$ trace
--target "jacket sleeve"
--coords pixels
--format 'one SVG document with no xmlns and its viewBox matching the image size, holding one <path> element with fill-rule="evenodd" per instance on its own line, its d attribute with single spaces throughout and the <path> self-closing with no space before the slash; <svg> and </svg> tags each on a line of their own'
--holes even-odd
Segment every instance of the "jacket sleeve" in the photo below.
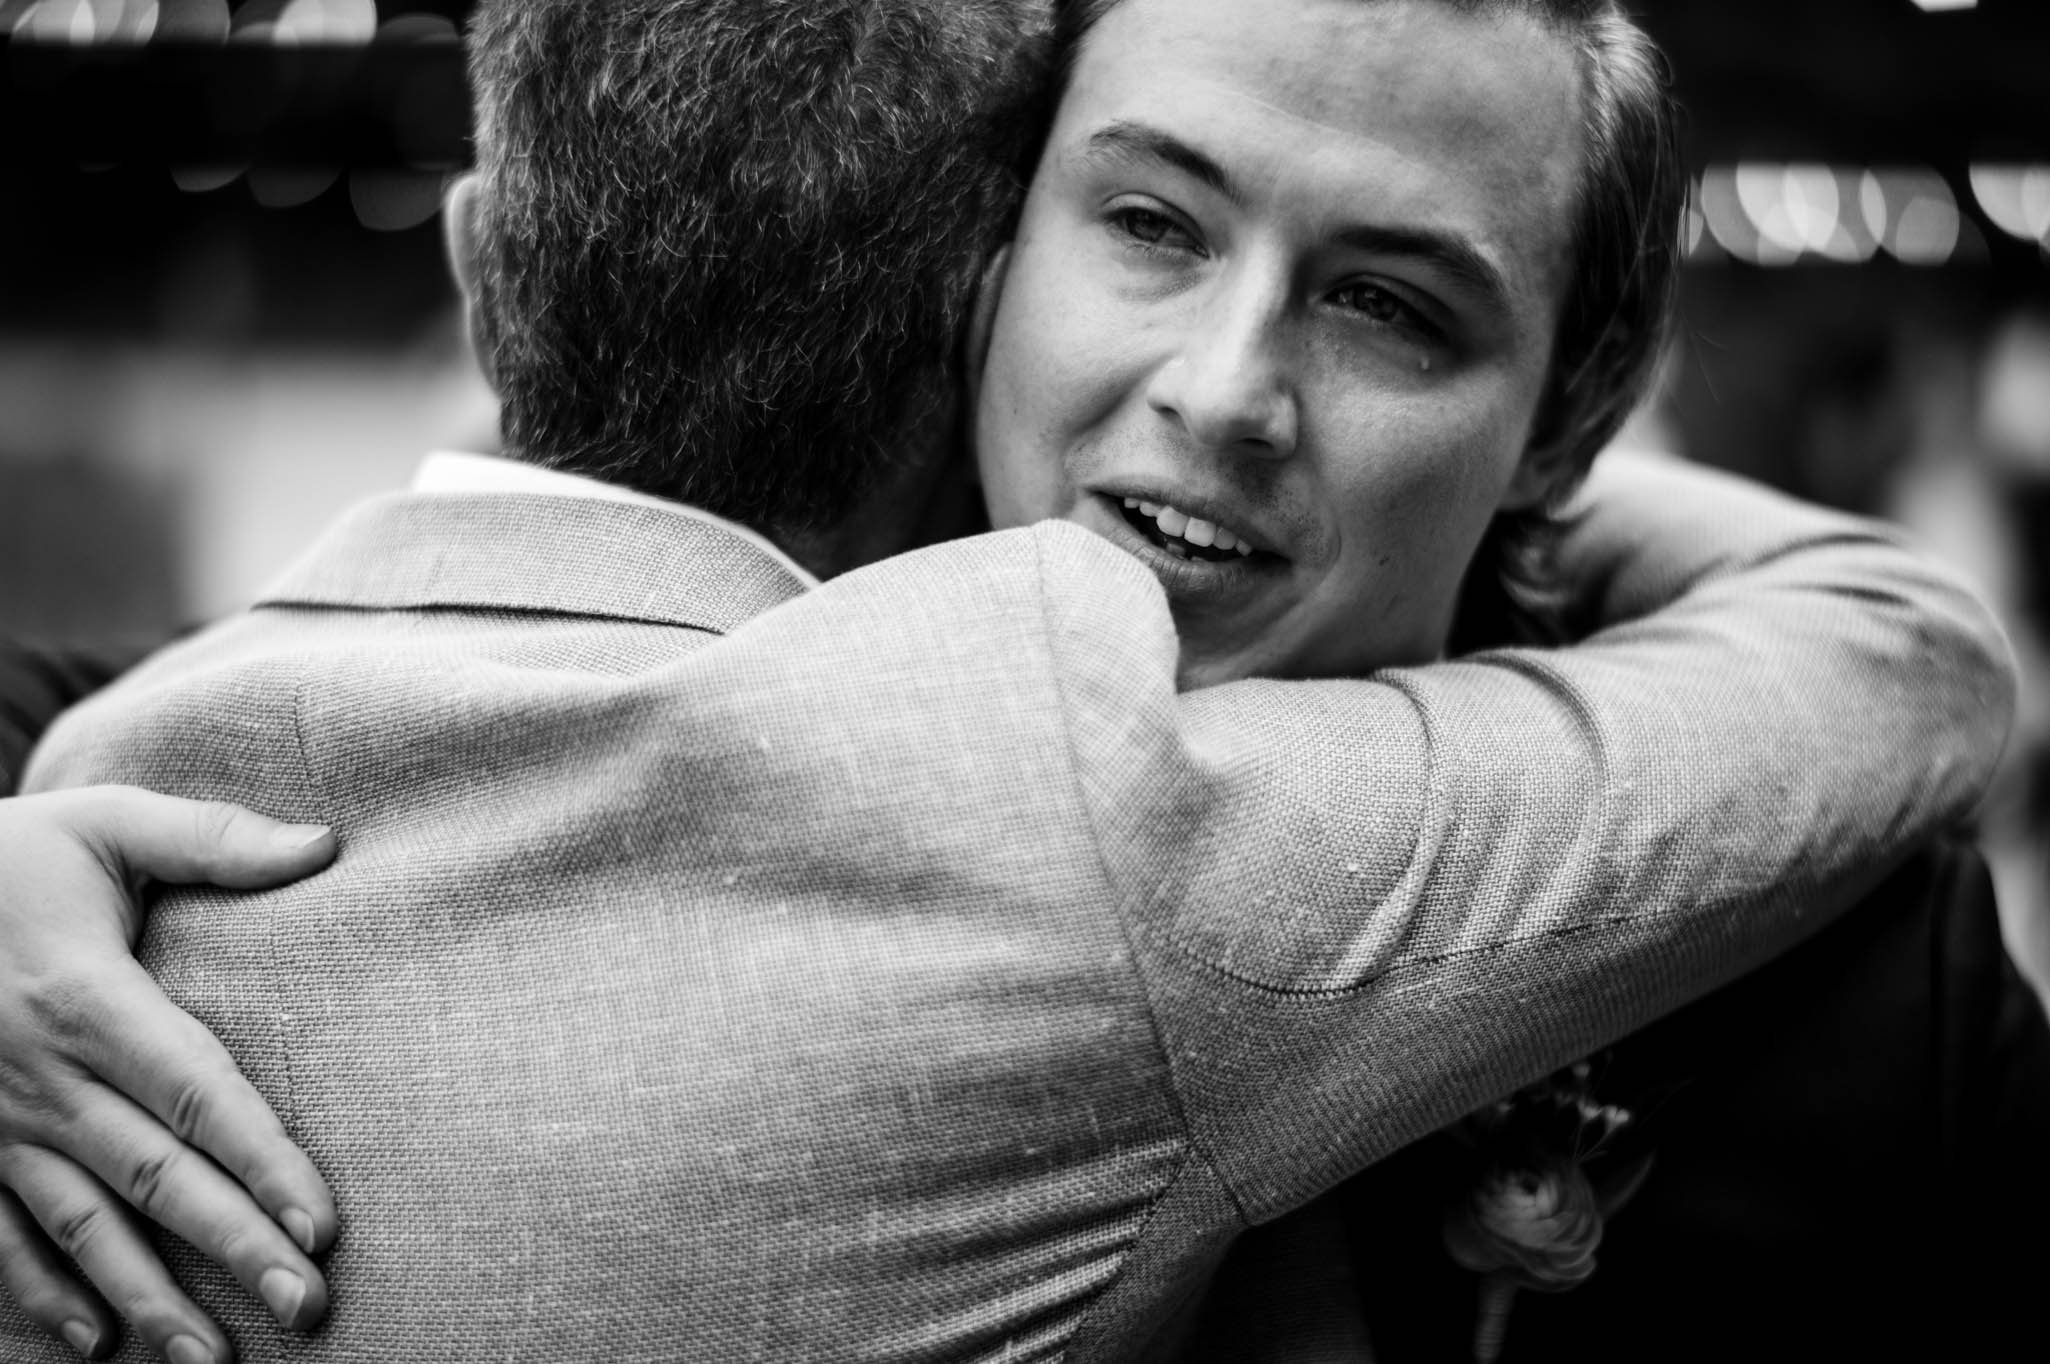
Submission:
<svg viewBox="0 0 2050 1364">
<path fill-rule="evenodd" d="M 1194 1129 L 1249 1218 L 1274 1216 L 1426 1131 L 1629 1032 L 1787 947 L 1852 903 L 1918 844 L 1967 813 L 1987 786 L 2015 704 L 2011 658 L 1995 622 L 1967 591 L 1880 525 L 1819 510 L 1707 470 L 1624 461 L 1599 472 L 1569 552 L 1577 569 L 1596 578 L 1609 627 L 1570 649 L 1500 651 L 1351 682 L 1248 682 L 1180 697 L 1171 718 L 1132 722 L 1073 706 L 1078 769 Z M 1073 621 L 1055 631 L 1064 675 L 1088 670 Z"/>
<path fill-rule="evenodd" d="M 61 711 L 86 697 L 138 662 L 155 645 L 129 641 L 92 645 L 48 646 L 0 640 L 0 796 L 12 794 L 17 788 L 33 747 Z"/>
</svg>

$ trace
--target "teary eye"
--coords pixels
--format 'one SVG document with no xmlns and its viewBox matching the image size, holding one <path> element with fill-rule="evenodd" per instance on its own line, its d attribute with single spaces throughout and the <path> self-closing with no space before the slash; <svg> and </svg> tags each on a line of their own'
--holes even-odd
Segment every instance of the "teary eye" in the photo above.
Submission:
<svg viewBox="0 0 2050 1364">
<path fill-rule="evenodd" d="M 1395 293 L 1381 286 L 1366 282 L 1359 282 L 1344 286 L 1334 294 L 1334 301 L 1377 322 L 1393 325 L 1411 325 L 1420 320 L 1415 310 Z"/>
<path fill-rule="evenodd" d="M 1443 344 L 1444 332 L 1422 308 L 1388 286 L 1369 280 L 1361 280 L 1342 285 L 1328 296 L 1332 303 L 1373 327 L 1384 329 L 1411 342 L 1434 345 Z"/>
<path fill-rule="evenodd" d="M 1143 205 L 1123 204 L 1112 208 L 1106 215 L 1106 220 L 1113 231 L 1135 244 L 1148 248 L 1193 249 L 1198 245 L 1191 234 L 1169 215 Z"/>
</svg>

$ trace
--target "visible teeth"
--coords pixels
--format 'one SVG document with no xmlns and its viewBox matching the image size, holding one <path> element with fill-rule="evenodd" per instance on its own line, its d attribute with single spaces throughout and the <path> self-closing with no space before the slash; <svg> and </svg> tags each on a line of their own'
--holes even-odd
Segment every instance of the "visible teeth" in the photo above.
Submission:
<svg viewBox="0 0 2050 1364">
<path fill-rule="evenodd" d="M 1153 502 L 1134 496 L 1121 498 L 1125 509 L 1134 510 L 1155 521 L 1158 528 L 1169 540 L 1167 548 L 1185 558 L 1185 546 L 1205 547 L 1224 552 L 1235 552 L 1241 559 L 1254 554 L 1253 546 L 1234 532 L 1214 522 L 1191 516 L 1167 504 Z"/>
</svg>

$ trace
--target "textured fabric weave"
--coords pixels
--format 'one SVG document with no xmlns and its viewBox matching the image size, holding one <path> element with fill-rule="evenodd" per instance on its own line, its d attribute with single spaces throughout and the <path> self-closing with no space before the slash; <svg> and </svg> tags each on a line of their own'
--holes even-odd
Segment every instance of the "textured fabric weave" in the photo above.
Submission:
<svg viewBox="0 0 2050 1364">
<path fill-rule="evenodd" d="M 354 511 L 253 611 L 159 657 L 59 723 L 30 772 L 36 788 L 118 779 L 335 825 L 344 853 L 322 876 L 266 894 L 175 893 L 156 904 L 141 952 L 173 997 L 217 1031 L 335 1187 L 344 1215 L 327 1326 L 308 1339 L 283 1338 L 234 1286 L 187 1254 L 179 1267 L 251 1361 L 1107 1359 L 1161 1351 L 1232 1239 L 1462 1112 L 1668 1010 L 1802 936 L 1978 795 L 2013 705 L 2004 647 L 1976 604 L 1872 529 L 1702 475 L 1620 472 L 1607 478 L 1574 552 L 1624 616 L 1676 594 L 1672 607 L 1561 654 L 1507 654 L 1352 683 L 1251 684 L 1177 697 L 1172 626 L 1157 584 L 1133 560 L 1077 528 L 1051 524 L 909 554 L 805 592 L 755 548 L 653 508 L 519 495 L 392 497 Z M 1711 546 L 1631 550 L 1721 498 L 1727 535 Z M 0 1309 L 0 1358 L 59 1360 L 10 1307 Z"/>
</svg>

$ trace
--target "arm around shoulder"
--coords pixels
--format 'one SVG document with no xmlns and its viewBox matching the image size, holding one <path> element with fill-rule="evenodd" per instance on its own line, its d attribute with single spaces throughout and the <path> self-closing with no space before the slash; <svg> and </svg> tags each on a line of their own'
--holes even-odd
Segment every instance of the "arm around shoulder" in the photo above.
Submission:
<svg viewBox="0 0 2050 1364">
<path fill-rule="evenodd" d="M 1590 642 L 1670 649 L 1669 667 L 1717 675 L 1739 660 L 1764 678 L 1778 661 L 1782 694 L 1807 683 L 1823 688 L 1822 694 L 1788 696 L 1788 727 L 1861 749 L 1882 783 L 1899 782 L 1909 806 L 1902 839 L 1909 845 L 1966 817 L 1983 796 L 2007 742 L 2016 708 L 2017 670 L 2013 650 L 1994 615 L 1958 575 L 1917 550 L 1898 527 L 1809 505 L 1745 480 L 1673 460 L 1624 455 L 1596 464 L 1564 548 L 1566 573 L 1590 595 L 1605 630 Z"/>
<path fill-rule="evenodd" d="M 1965 737 L 1996 759 L 2013 716 L 2016 669 L 2012 647 L 1990 610 L 1957 576 L 1920 552 L 1896 526 L 1803 503 L 1752 482 L 1671 458 L 1618 451 L 1598 463 L 1568 516 L 1572 528 L 1562 544 L 1562 573 L 1599 625 L 1622 625 L 1734 580 L 1737 589 L 1805 590 L 1873 608 L 1872 625 L 1923 637 L 1951 664 L 1951 679 L 1983 702 Z"/>
<path fill-rule="evenodd" d="M 1242 683 L 1180 697 L 1161 724 L 1105 721 L 1078 746 L 1108 866 L 1136 934 L 1154 958 L 1171 1043 L 1192 1057 L 1237 1047 L 1236 1073 L 1258 1077 L 1212 1104 L 1252 1149 L 1299 1143 L 1298 1159 L 1264 1158 L 1230 1180 L 1252 1206 L 1282 1206 L 1411 1138 L 1648 1022 L 1786 948 L 1848 906 L 1920 843 L 1971 811 L 1998 760 L 2015 698 L 2012 667 L 1997 624 L 1956 578 L 1914 553 L 1893 531 L 1697 469 L 1608 470 L 1592 487 L 1568 559 L 1594 578 L 1609 625 L 1572 648 L 1502 650 L 1356 681 Z M 1065 673 L 1090 668 L 1072 630 Z"/>
<path fill-rule="evenodd" d="M 1994 618 L 1957 580 L 1879 524 L 1814 508 L 1740 480 L 1696 469 L 1627 465 L 1594 483 L 1567 550 L 1569 565 L 1594 581 L 1608 626 L 1571 648 L 1500 650 L 1356 681 L 1241 683 L 1182 696 L 1168 745 L 1135 764 L 1122 807 L 1100 806 L 1111 850 L 1149 884 L 1177 886 L 1171 919 L 1182 942 L 1280 989 L 1345 990 L 1409 960 L 1622 918 L 1714 916 L 1729 953 L 1715 979 L 1791 942 L 1819 914 L 1843 907 L 1921 841 L 1966 816 L 1984 792 L 2003 747 L 2015 700 L 2013 663 Z M 1177 804 L 1179 839 L 1162 842 L 1147 798 Z M 1691 995 L 1716 980 L 1674 981 Z M 1797 923 L 1767 906 L 1800 905 Z"/>
</svg>

